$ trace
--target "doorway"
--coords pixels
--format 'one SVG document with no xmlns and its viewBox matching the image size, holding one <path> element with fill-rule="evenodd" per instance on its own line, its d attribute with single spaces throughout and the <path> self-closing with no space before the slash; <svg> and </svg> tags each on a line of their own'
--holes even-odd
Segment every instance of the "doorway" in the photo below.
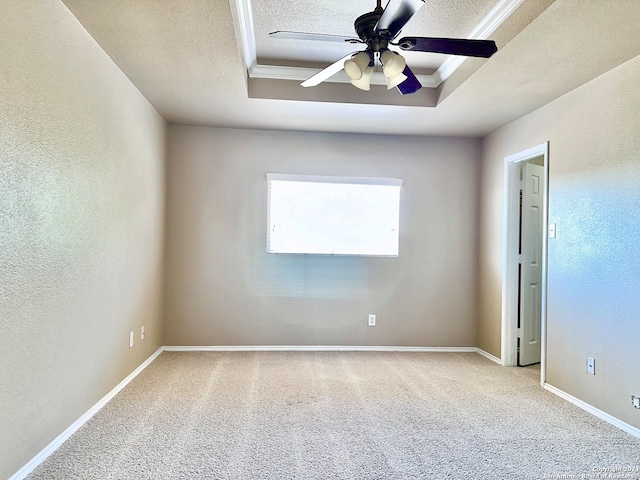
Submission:
<svg viewBox="0 0 640 480">
<path fill-rule="evenodd" d="M 505 157 L 505 188 L 504 211 L 502 309 L 502 363 L 506 366 L 513 366 L 540 363 L 541 383 L 545 383 L 546 323 L 548 177 L 548 142 Z"/>
</svg>

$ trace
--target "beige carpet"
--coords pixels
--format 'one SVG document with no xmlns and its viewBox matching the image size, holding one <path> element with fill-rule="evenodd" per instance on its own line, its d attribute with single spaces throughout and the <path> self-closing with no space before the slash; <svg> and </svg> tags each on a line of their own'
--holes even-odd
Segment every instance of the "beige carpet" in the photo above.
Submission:
<svg viewBox="0 0 640 480">
<path fill-rule="evenodd" d="M 31 479 L 503 479 L 596 478 L 597 468 L 640 468 L 640 441 L 540 388 L 537 369 L 502 368 L 476 354 L 336 352 L 164 353 L 27 478 Z M 638 470 L 631 476 L 610 478 L 640 478 Z"/>
</svg>

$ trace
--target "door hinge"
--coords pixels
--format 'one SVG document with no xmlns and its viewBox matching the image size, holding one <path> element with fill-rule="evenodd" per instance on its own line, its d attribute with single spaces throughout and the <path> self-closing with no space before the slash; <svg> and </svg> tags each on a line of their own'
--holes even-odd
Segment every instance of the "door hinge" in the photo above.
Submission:
<svg viewBox="0 0 640 480">
<path fill-rule="evenodd" d="M 517 338 L 521 338 L 522 336 L 522 332 L 521 328 L 517 328 Z"/>
<path fill-rule="evenodd" d="M 518 263 L 521 264 L 522 264 L 522 254 L 518 254 Z"/>
</svg>

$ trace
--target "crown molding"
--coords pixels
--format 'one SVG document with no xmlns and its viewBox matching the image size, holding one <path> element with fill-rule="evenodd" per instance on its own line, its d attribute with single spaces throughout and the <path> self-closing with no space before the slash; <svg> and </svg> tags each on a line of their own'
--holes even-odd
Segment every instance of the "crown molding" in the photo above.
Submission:
<svg viewBox="0 0 640 480">
<path fill-rule="evenodd" d="M 471 39 L 486 40 L 525 0 L 500 0 L 472 31 L 467 38 Z M 451 76 L 463 63 L 466 57 L 450 56 L 438 69 L 434 74 L 438 79 L 438 85 Z"/>
<path fill-rule="evenodd" d="M 272 65 L 261 65 L 257 63 L 257 58 L 251 0 L 230 0 L 235 9 L 239 25 L 239 32 L 243 55 L 249 78 L 275 79 L 286 80 L 303 81 L 319 72 L 319 69 L 299 67 Z M 470 33 L 466 38 L 483 40 L 489 37 L 525 0 L 500 0 Z M 436 88 L 462 65 L 466 57 L 449 56 L 447 60 L 431 75 L 416 75 L 422 86 L 430 88 Z M 340 72 L 325 81 L 336 83 L 349 83 L 350 79 L 344 72 Z M 371 83 L 375 85 L 386 85 L 386 80 L 382 72 L 374 72 Z"/>
<path fill-rule="evenodd" d="M 244 62 L 248 72 L 251 72 L 252 68 L 256 65 L 257 59 L 256 47 L 251 2 L 250 0 L 232 0 L 232 4 L 234 5 L 238 23 L 238 29 Z"/>
<path fill-rule="evenodd" d="M 273 79 L 303 81 L 319 72 L 317 68 L 292 67 L 282 66 L 260 65 L 254 63 L 249 70 L 249 74 L 250 78 L 254 78 Z M 429 87 L 436 88 L 438 85 L 434 83 L 435 77 L 432 75 L 415 75 L 424 87 Z M 326 80 L 335 83 L 350 83 L 350 79 L 343 70 Z M 387 85 L 386 79 L 381 72 L 374 72 L 371 81 L 371 85 Z"/>
</svg>

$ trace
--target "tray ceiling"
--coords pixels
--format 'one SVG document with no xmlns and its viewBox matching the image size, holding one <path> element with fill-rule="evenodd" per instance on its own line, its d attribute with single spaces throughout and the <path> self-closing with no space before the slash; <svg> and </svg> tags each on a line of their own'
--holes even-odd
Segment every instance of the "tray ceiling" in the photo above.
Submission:
<svg viewBox="0 0 640 480">
<path fill-rule="evenodd" d="M 489 35 L 498 44 L 498 51 L 491 59 L 467 59 L 438 87 L 424 88 L 413 95 L 404 96 L 375 84 L 365 93 L 345 83 L 325 83 L 313 88 L 300 88 L 300 80 L 252 77 L 251 66 L 286 63 L 311 62 L 316 71 L 336 58 L 323 45 L 274 44 L 263 33 L 275 28 L 351 35 L 354 17 L 373 9 L 375 1 L 302 0 L 298 3 L 282 0 L 254 0 L 246 12 L 239 11 L 235 0 L 226 1 L 206 0 L 60 0 L 88 33 L 169 123 L 225 127 L 384 134 L 481 136 L 524 115 L 640 54 L 640 1 L 634 0 L 585 1 L 581 0 L 525 0 Z M 422 36 L 463 36 L 497 4 L 483 0 L 428 0 L 402 33 L 416 33 Z M 247 31 L 242 16 L 249 13 L 252 20 L 253 56 L 248 55 Z M 437 67 L 432 55 L 420 56 L 425 70 Z"/>
<path fill-rule="evenodd" d="M 339 59 L 355 51 L 361 51 L 364 47 L 359 44 L 308 41 L 270 38 L 269 33 L 278 30 L 297 31 L 341 35 L 358 38 L 352 23 L 361 15 L 370 12 L 377 5 L 370 0 L 345 3 L 338 0 L 328 0 L 319 4 L 310 0 L 302 0 L 298 2 L 268 2 L 264 0 L 231 0 L 237 11 L 245 61 L 250 79 L 274 79 L 302 81 Z M 405 26 L 397 38 L 405 36 L 427 36 L 453 38 L 488 39 L 503 22 L 522 4 L 522 0 L 480 0 L 444 0 L 426 2 Z M 465 57 L 426 53 L 400 51 L 424 87 L 435 89 L 464 63 Z M 379 103 L 424 106 L 436 106 L 437 98 L 436 92 L 424 92 L 417 96 L 402 98 L 397 95 L 388 95 L 378 98 Z M 386 85 L 386 81 L 378 66 L 371 81 L 372 85 Z M 307 98 L 315 100 L 335 101 L 336 96 L 329 91 L 325 97 L 315 92 Z M 331 77 L 326 82 L 349 83 L 349 79 L 343 71 Z M 279 98 L 291 98 L 284 95 Z"/>
</svg>

